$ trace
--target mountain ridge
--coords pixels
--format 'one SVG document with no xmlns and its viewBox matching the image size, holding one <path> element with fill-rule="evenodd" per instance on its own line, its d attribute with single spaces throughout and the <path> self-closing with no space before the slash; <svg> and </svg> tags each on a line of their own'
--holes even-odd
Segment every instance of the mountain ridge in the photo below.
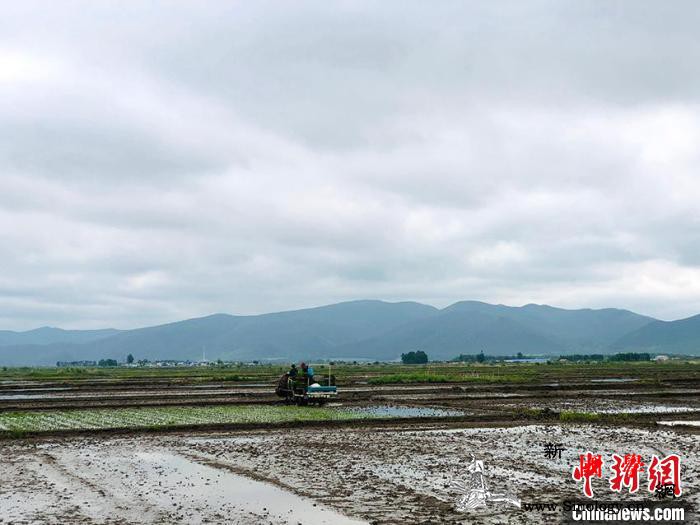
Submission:
<svg viewBox="0 0 700 525">
<path fill-rule="evenodd" d="M 570 353 L 600 353 L 651 348 L 668 353 L 676 347 L 692 351 L 700 346 L 700 316 L 680 328 L 675 328 L 677 321 L 661 321 L 623 309 L 567 309 L 530 303 L 522 306 L 496 305 L 479 301 L 458 301 L 442 309 L 416 302 L 387 302 L 379 300 L 356 300 L 302 309 L 251 315 L 234 315 L 221 313 L 128 330 L 64 330 L 46 327 L 25 332 L 0 331 L 0 365 L 50 365 L 58 361 L 110 359 L 123 360 L 129 352 L 139 359 L 158 359 L 199 360 L 204 351 L 209 359 L 247 360 L 354 357 L 381 360 L 393 360 L 409 350 L 425 350 L 432 359 L 450 359 L 461 353 L 514 354 L 518 352 L 551 355 Z"/>
</svg>

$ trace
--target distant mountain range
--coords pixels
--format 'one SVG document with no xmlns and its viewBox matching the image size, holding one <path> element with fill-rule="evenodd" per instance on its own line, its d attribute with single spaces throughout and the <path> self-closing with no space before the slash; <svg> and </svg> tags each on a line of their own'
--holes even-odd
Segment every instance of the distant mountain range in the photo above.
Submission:
<svg viewBox="0 0 700 525">
<path fill-rule="evenodd" d="M 700 352 L 700 314 L 689 318 L 669 322 L 656 320 L 643 326 L 637 330 L 625 335 L 613 344 L 611 348 L 616 351 L 633 348 L 651 352 L 675 352 L 696 355 Z"/>
<path fill-rule="evenodd" d="M 0 330 L 0 346 L 25 345 L 44 345 L 56 343 L 85 343 L 108 337 L 119 333 L 119 330 L 113 329 L 89 330 L 63 330 L 58 328 L 48 327 L 44 327 L 23 332 L 17 332 L 4 330 Z"/>
<path fill-rule="evenodd" d="M 318 358 L 392 360 L 411 350 L 423 350 L 433 359 L 449 359 L 461 354 L 483 353 L 494 355 L 511 355 L 517 353 L 555 355 L 570 353 L 611 353 L 623 351 L 679 352 L 696 354 L 700 348 L 700 315 L 679 321 L 666 322 L 620 309 L 588 309 L 570 310 L 535 304 L 515 307 L 472 301 L 459 302 L 443 309 L 413 302 L 390 303 L 381 301 L 363 300 L 299 310 L 250 316 L 219 314 L 151 327 L 129 330 L 64 330 L 46 327 L 26 332 L 0 331 L 0 365 L 52 365 L 58 361 L 93 360 L 108 358 L 123 360 L 130 352 L 137 359 L 157 359 L 200 360 L 204 351 L 208 359 L 238 360 L 271 359 L 292 360 Z"/>
</svg>

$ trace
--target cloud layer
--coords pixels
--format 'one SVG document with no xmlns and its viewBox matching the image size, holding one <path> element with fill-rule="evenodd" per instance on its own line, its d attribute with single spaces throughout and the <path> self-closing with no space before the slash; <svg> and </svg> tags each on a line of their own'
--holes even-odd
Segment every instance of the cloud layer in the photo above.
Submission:
<svg viewBox="0 0 700 525">
<path fill-rule="evenodd" d="M 68 327 L 133 327 L 217 312 L 254 313 L 362 298 L 424 301 L 441 307 L 461 298 L 516 304 L 538 302 L 567 307 L 625 307 L 670 320 L 700 312 L 700 149 L 700 41 L 697 37 L 700 9 L 696 2 L 440 2 L 206 2 L 68 2 L 19 2 L 0 8 L 0 327 L 20 329 L 46 324 Z"/>
</svg>

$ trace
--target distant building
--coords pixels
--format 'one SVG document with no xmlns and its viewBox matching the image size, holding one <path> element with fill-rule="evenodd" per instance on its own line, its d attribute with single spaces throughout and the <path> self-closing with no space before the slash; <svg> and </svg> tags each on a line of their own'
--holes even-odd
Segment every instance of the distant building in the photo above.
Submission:
<svg viewBox="0 0 700 525">
<path fill-rule="evenodd" d="M 653 358 L 653 361 L 658 362 L 668 361 L 670 359 L 669 356 L 665 355 L 658 355 Z"/>
</svg>

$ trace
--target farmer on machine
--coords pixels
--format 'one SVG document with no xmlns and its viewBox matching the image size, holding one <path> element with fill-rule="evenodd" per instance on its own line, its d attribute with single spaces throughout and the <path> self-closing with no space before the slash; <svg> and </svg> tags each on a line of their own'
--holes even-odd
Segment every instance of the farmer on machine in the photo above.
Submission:
<svg viewBox="0 0 700 525">
<path fill-rule="evenodd" d="M 275 391 L 278 396 L 284 398 L 287 404 L 295 404 L 299 406 L 307 406 L 310 404 L 317 404 L 321 406 L 329 400 L 337 397 L 337 390 L 335 384 L 335 379 L 330 373 L 330 368 L 329 366 L 328 385 L 322 385 L 315 381 L 313 368 L 302 361 L 298 367 L 294 364 L 291 365 L 289 370 L 280 376 Z"/>
</svg>

